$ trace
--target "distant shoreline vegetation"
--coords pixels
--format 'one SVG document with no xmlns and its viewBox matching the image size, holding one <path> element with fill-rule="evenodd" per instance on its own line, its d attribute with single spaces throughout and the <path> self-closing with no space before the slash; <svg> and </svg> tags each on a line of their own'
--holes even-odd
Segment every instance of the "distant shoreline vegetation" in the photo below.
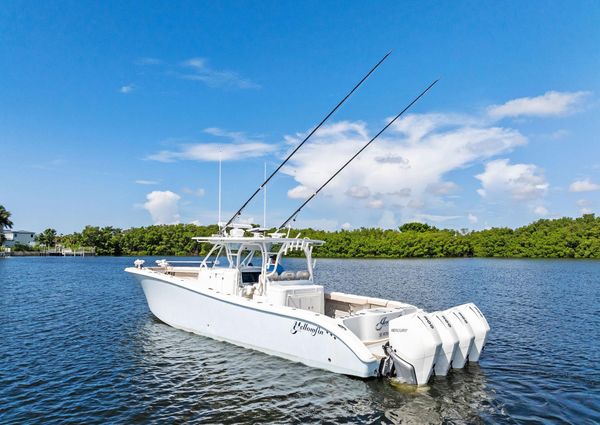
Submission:
<svg viewBox="0 0 600 425">
<path fill-rule="evenodd" d="M 358 257 L 367 258 L 424 258 L 469 257 L 538 258 L 600 258 L 600 217 L 588 214 L 578 218 L 541 219 L 525 226 L 514 229 L 508 228 L 494 228 L 476 231 L 440 229 L 423 223 L 407 223 L 394 230 L 386 230 L 375 228 L 362 228 L 354 230 L 326 231 L 310 229 L 292 229 L 290 235 L 324 240 L 327 244 L 315 248 L 315 257 L 346 258 Z M 217 225 L 201 226 L 190 224 L 156 225 L 123 230 L 118 228 L 86 226 L 81 232 L 57 236 L 53 229 L 48 229 L 41 234 L 54 237 L 41 238 L 46 246 L 57 243 L 69 248 L 95 247 L 97 255 L 119 256 L 124 255 L 170 255 L 179 256 L 205 254 L 210 246 L 195 242 L 191 238 L 195 236 L 208 236 L 218 232 Z"/>
</svg>

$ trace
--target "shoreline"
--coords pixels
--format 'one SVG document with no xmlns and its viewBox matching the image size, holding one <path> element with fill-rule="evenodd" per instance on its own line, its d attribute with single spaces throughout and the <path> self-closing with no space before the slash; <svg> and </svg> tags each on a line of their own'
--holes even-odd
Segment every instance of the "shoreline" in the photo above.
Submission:
<svg viewBox="0 0 600 425">
<path fill-rule="evenodd" d="M 589 261 L 600 261 L 600 258 L 580 257 L 525 257 L 479 256 L 463 256 L 417 257 L 378 257 L 368 256 L 340 257 L 324 256 L 326 257 L 313 256 L 314 259 L 325 260 L 419 260 L 445 260 L 474 259 L 521 260 L 566 260 Z M 187 255 L 163 254 L 115 255 L 95 255 L 90 254 L 86 255 L 49 255 L 41 253 L 19 253 L 7 255 L 0 254 L 0 258 L 25 257 L 41 257 L 64 258 L 73 258 L 77 257 L 82 258 L 88 257 L 101 258 L 141 258 L 145 257 L 158 258 L 203 258 L 203 256 L 191 254 Z M 297 257 L 288 257 L 292 259 Z"/>
</svg>

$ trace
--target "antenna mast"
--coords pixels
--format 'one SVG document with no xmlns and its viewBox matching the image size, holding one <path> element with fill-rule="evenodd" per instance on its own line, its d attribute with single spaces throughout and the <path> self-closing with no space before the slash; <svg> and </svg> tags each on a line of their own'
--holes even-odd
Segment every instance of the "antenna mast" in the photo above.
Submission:
<svg viewBox="0 0 600 425">
<path fill-rule="evenodd" d="M 266 224 L 267 208 L 267 189 L 268 188 L 264 187 L 263 194 L 263 228 L 267 229 L 266 228 Z M 264 166 L 264 179 L 266 179 L 267 171 L 267 164 L 265 161 Z"/>
<path fill-rule="evenodd" d="M 296 152 L 327 120 L 332 115 L 339 109 L 342 105 L 384 61 L 391 54 L 391 50 L 357 83 L 354 87 L 324 118 L 304 139 L 285 159 L 255 191 L 242 205 L 232 217 L 227 222 L 223 227 L 224 230 L 228 226 L 240 215 L 243 210 L 249 203 L 265 186 L 271 179 L 287 162 Z"/>
<path fill-rule="evenodd" d="M 221 202 L 222 174 L 222 158 L 221 151 L 219 151 L 219 157 L 218 178 L 218 223 L 217 223 L 220 228 L 221 225 Z"/>
<path fill-rule="evenodd" d="M 435 80 L 398 114 L 386 125 L 355 154 L 339 169 L 320 187 L 302 204 L 281 224 L 280 229 L 286 227 L 291 220 L 295 218 L 305 205 L 307 204 L 330 182 L 364 150 L 388 128 L 415 103 L 431 89 L 439 80 Z"/>
</svg>

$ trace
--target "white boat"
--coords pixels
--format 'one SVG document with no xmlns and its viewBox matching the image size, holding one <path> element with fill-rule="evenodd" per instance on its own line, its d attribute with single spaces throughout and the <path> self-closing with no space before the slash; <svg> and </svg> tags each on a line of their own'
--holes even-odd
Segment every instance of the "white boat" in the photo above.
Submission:
<svg viewBox="0 0 600 425">
<path fill-rule="evenodd" d="M 478 361 L 487 339 L 489 325 L 480 310 L 472 303 L 429 314 L 418 307 L 398 301 L 336 292 L 325 293 L 323 284 L 314 280 L 313 247 L 321 245 L 323 241 L 287 236 L 281 233 L 266 234 L 263 230 L 235 224 L 230 231 L 210 237 L 196 237 L 197 241 L 212 244 L 210 251 L 197 265 L 159 260 L 155 267 L 144 267 L 144 260 L 136 260 L 135 266 L 125 269 L 140 281 L 151 311 L 157 318 L 173 327 L 334 372 L 363 378 L 389 376 L 410 384 L 425 385 L 432 375 L 446 375 L 451 368 L 461 368 L 469 361 Z M 281 270 L 284 258 L 291 254 L 304 257 L 302 270 Z"/>
<path fill-rule="evenodd" d="M 155 267 L 144 267 L 144 260 L 138 260 L 126 271 L 134 275 L 141 284 L 151 311 L 158 318 L 173 327 L 207 336 L 330 371 L 363 378 L 386 376 L 393 377 L 410 384 L 425 385 L 432 375 L 446 375 L 451 368 L 461 368 L 469 361 L 478 361 L 487 339 L 489 325 L 480 310 L 472 302 L 444 311 L 428 313 L 415 306 L 398 301 L 336 292 L 325 293 L 323 285 L 314 278 L 313 248 L 324 241 L 288 236 L 278 232 L 267 234 L 266 229 L 233 223 L 244 208 L 294 154 L 389 55 L 389 52 L 305 138 L 223 226 L 220 222 L 220 173 L 219 178 L 219 234 L 211 237 L 196 237 L 197 241 L 211 244 L 212 248 L 197 267 L 160 259 Z M 435 84 L 437 79 L 390 121 L 283 222 L 277 229 L 284 229 L 318 193 Z M 284 270 L 283 258 L 291 253 L 304 255 L 305 267 L 300 270 Z"/>
</svg>

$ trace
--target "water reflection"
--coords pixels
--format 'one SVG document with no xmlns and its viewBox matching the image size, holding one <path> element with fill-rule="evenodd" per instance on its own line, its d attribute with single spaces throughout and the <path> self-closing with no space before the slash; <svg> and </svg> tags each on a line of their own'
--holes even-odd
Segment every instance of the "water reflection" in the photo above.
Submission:
<svg viewBox="0 0 600 425">
<path fill-rule="evenodd" d="M 152 388 L 153 406 L 147 406 L 156 413 L 156 400 L 168 399 L 172 403 L 187 406 L 187 415 L 209 421 L 247 421 L 250 417 L 257 421 L 276 422 L 312 422 L 324 420 L 341 423 L 351 421 L 402 423 L 441 423 L 445 421 L 469 423 L 480 422 L 487 411 L 496 416 L 500 415 L 492 393 L 487 385 L 485 373 L 478 365 L 470 365 L 467 369 L 454 371 L 447 377 L 435 377 L 429 386 L 417 388 L 386 379 L 365 381 L 318 370 L 296 363 L 175 329 L 150 316 L 141 326 L 135 337 L 138 375 L 135 383 L 142 388 Z M 166 419 L 181 418 L 176 414 L 163 412 Z"/>
</svg>

